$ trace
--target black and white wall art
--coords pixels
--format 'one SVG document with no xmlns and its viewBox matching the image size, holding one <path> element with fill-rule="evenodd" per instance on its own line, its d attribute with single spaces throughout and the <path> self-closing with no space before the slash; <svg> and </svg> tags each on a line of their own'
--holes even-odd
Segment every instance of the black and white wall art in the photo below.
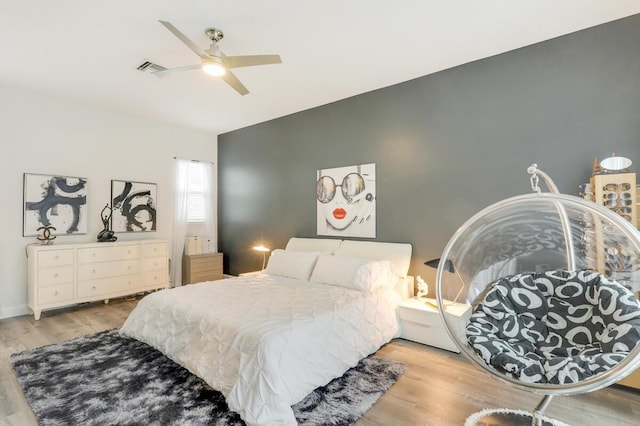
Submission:
<svg viewBox="0 0 640 426">
<path fill-rule="evenodd" d="M 50 235 L 81 234 L 87 234 L 87 178 L 61 176 L 57 175 L 31 174 L 25 173 L 23 185 L 24 196 L 23 205 L 24 210 L 23 221 L 23 236 L 35 236 L 39 234 L 38 229 L 42 227 L 53 227 Z"/>
<path fill-rule="evenodd" d="M 156 197 L 157 189 L 155 183 L 150 183 L 116 180 L 111 180 L 112 224 L 112 230 L 115 232 L 133 232 L 156 231 Z"/>
<path fill-rule="evenodd" d="M 318 170 L 316 187 L 317 215 L 317 235 L 370 238 L 376 238 L 376 200 L 375 163 Z"/>
</svg>

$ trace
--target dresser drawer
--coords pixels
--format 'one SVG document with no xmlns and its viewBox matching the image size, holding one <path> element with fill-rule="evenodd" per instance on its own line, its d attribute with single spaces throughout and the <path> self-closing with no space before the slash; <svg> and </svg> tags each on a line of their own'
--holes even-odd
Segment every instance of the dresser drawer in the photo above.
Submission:
<svg viewBox="0 0 640 426">
<path fill-rule="evenodd" d="M 86 280 L 91 279 L 133 274 L 139 272 L 140 266 L 139 260 L 128 260 L 124 261 L 115 261 L 105 262 L 86 264 L 78 266 L 78 280 Z"/>
<path fill-rule="evenodd" d="M 38 271 L 38 277 L 39 285 L 44 286 L 60 284 L 67 282 L 73 282 L 74 278 L 74 270 L 72 266 L 62 266 L 64 267 L 50 268 L 42 269 Z"/>
<path fill-rule="evenodd" d="M 41 268 L 56 266 L 71 265 L 73 264 L 73 249 L 65 249 L 63 250 L 58 250 L 42 251 L 38 253 L 38 267 Z"/>
<path fill-rule="evenodd" d="M 119 260 L 135 259 L 139 258 L 140 252 L 140 245 L 127 245 L 125 246 L 116 246 L 104 247 L 84 248 L 78 249 L 78 263 L 81 264 Z"/>
<path fill-rule="evenodd" d="M 166 257 L 161 257 L 159 258 L 148 258 L 143 260 L 143 271 L 151 271 L 164 270 L 168 267 Z"/>
<path fill-rule="evenodd" d="M 157 288 L 162 287 L 166 287 L 167 283 L 167 275 L 165 270 L 158 270 L 154 271 L 145 271 L 143 275 L 143 287 L 152 287 Z"/>
<path fill-rule="evenodd" d="M 144 244 L 143 249 L 143 255 L 145 258 L 154 257 L 165 257 L 167 254 L 167 244 L 164 242 L 159 242 L 157 243 L 150 243 Z"/>
<path fill-rule="evenodd" d="M 67 284 L 62 284 L 44 287 L 40 288 L 38 291 L 38 303 L 41 305 L 48 305 L 66 302 L 74 299 L 73 289 L 73 283 L 65 283 Z"/>
<path fill-rule="evenodd" d="M 140 275 L 123 276 L 104 278 L 78 282 L 78 298 L 92 298 L 98 296 L 129 292 L 134 293 L 141 290 L 140 281 Z"/>
<path fill-rule="evenodd" d="M 191 257 L 190 262 L 190 269 L 191 273 L 211 272 L 215 272 L 222 271 L 222 254 L 204 257 Z"/>
<path fill-rule="evenodd" d="M 202 282 L 218 280 L 223 278 L 222 270 L 218 272 L 210 272 L 192 273 L 189 278 L 190 278 L 189 283 L 198 283 Z"/>
</svg>

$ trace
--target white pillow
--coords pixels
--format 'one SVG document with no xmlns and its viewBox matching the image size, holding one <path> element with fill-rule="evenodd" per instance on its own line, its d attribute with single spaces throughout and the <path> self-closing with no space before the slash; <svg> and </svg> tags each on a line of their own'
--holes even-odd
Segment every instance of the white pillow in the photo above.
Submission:
<svg viewBox="0 0 640 426">
<path fill-rule="evenodd" d="M 273 275 L 299 279 L 308 281 L 317 259 L 322 252 L 308 252 L 290 251 L 279 249 L 275 249 L 269 258 L 267 266 L 264 272 Z"/>
<path fill-rule="evenodd" d="M 390 261 L 384 260 L 373 260 L 347 256 L 321 255 L 318 259 L 311 275 L 310 281 L 326 284 L 334 285 L 366 292 L 371 292 L 379 287 L 388 286 L 394 286 L 396 282 L 396 278 L 392 272 L 392 265 Z"/>
</svg>

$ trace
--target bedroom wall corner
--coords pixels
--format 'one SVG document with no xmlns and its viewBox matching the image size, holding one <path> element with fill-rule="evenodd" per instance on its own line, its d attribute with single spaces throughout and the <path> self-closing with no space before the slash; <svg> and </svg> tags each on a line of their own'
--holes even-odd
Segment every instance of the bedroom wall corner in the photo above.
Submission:
<svg viewBox="0 0 640 426">
<path fill-rule="evenodd" d="M 118 241 L 154 238 L 171 239 L 173 211 L 173 173 L 172 160 L 174 156 L 217 162 L 217 135 L 206 132 L 177 126 L 49 96 L 6 85 L 0 85 L 0 127 L 2 131 L 3 156 L 0 177 L 3 187 L 3 201 L 0 212 L 0 319 L 27 314 L 26 245 L 35 243 L 35 237 L 22 237 L 23 173 L 57 174 L 65 176 L 84 177 L 88 179 L 87 207 L 88 230 L 87 235 L 58 236 L 54 244 L 95 242 L 97 233 L 102 229 L 100 211 L 110 201 L 111 179 L 157 183 L 157 232 L 117 233 Z"/>
</svg>

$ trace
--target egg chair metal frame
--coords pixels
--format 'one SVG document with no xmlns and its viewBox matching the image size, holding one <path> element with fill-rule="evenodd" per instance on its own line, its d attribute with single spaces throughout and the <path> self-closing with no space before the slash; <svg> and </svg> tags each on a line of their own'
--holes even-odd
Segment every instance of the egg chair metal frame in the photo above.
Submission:
<svg viewBox="0 0 640 426">
<path fill-rule="evenodd" d="M 457 250 L 465 244 L 462 239 L 466 236 L 473 235 L 473 227 L 484 225 L 488 229 L 487 218 L 497 217 L 501 210 L 516 206 L 536 205 L 540 202 L 554 207 L 564 238 L 566 257 L 566 267 L 568 271 L 576 271 L 579 259 L 574 245 L 570 219 L 565 208 L 578 210 L 602 219 L 615 226 L 635 253 L 640 253 L 640 232 L 619 215 L 604 207 L 576 196 L 561 194 L 551 178 L 534 164 L 527 169 L 530 176 L 533 193 L 512 197 L 493 204 L 477 213 L 465 222 L 453 235 L 442 252 L 436 275 L 436 299 L 443 322 L 448 334 L 461 351 L 472 363 L 499 380 L 519 389 L 543 395 L 542 399 L 530 415 L 532 425 L 542 425 L 544 414 L 554 395 L 569 395 L 590 392 L 606 387 L 622 379 L 640 366 L 640 343 L 636 345 L 626 358 L 606 372 L 572 383 L 553 384 L 524 382 L 497 371 L 483 360 L 460 333 L 459 318 L 447 314 L 447 306 L 452 301 L 444 296 L 450 295 L 452 290 L 446 291 L 444 278 L 447 274 L 451 275 L 451 268 L 447 269 L 446 265 L 452 263 L 452 250 L 454 258 Z M 455 273 L 462 286 L 456 297 L 468 284 L 459 273 L 460 266 L 454 261 Z M 539 178 L 544 181 L 551 192 L 542 192 L 538 185 Z M 457 302 L 471 304 L 469 301 Z"/>
</svg>

